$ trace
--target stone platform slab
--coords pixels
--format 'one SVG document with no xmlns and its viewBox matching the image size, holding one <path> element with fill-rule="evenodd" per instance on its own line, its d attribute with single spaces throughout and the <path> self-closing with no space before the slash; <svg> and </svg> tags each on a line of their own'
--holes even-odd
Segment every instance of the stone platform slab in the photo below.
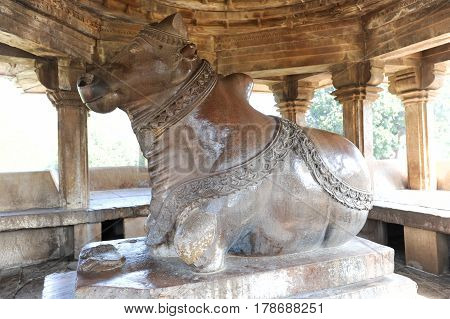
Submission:
<svg viewBox="0 0 450 319">
<path fill-rule="evenodd" d="M 372 279 L 353 284 L 311 292 L 288 297 L 294 299 L 352 299 L 391 298 L 412 299 L 421 297 L 417 293 L 417 286 L 414 281 L 406 277 L 395 274 L 392 274 Z M 54 274 L 46 277 L 44 287 L 42 294 L 42 299 L 72 299 L 75 297 L 76 275 L 76 271 Z"/>
<path fill-rule="evenodd" d="M 391 274 L 381 277 L 375 278 L 344 286 L 337 287 L 309 293 L 304 293 L 290 297 L 297 299 L 374 299 L 408 299 L 421 298 L 417 293 L 417 284 L 412 280 L 403 276 L 395 274 Z"/>
<path fill-rule="evenodd" d="M 83 251 L 91 251 L 105 245 L 112 245 L 115 249 L 114 256 L 121 256 L 121 266 L 112 271 L 95 273 L 81 273 L 79 264 L 75 293 L 76 298 L 287 298 L 291 297 L 306 298 L 354 298 L 375 297 L 379 294 L 393 289 L 397 291 L 409 291 L 411 296 L 417 292 L 415 283 L 401 276 L 392 275 L 394 267 L 394 253 L 392 249 L 357 237 L 341 247 L 324 249 L 306 253 L 274 257 L 245 257 L 231 256 L 226 259 L 227 268 L 222 272 L 206 275 L 193 272 L 191 268 L 183 263 L 177 258 L 153 258 L 149 254 L 143 238 L 132 239 L 88 244 Z"/>
</svg>

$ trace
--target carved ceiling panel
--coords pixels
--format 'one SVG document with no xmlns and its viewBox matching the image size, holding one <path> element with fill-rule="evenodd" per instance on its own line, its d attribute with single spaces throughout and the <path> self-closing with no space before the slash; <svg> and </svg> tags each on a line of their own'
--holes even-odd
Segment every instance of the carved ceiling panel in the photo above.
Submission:
<svg viewBox="0 0 450 319">
<path fill-rule="evenodd" d="M 395 2 L 395 0 L 265 0 L 258 1 L 254 0 L 156 0 L 152 1 L 138 0 L 76 0 L 75 3 L 110 18 L 118 18 L 133 21 L 158 21 L 168 15 L 178 11 L 182 14 L 192 31 L 214 35 L 226 33 L 233 34 L 282 27 L 319 23 L 325 23 L 342 19 L 358 17 L 375 11 Z"/>
</svg>

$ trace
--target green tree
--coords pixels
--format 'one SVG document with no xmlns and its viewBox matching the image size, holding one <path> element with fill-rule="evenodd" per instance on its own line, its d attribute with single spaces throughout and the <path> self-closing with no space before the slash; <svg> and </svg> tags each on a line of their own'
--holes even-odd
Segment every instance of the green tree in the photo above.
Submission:
<svg viewBox="0 0 450 319">
<path fill-rule="evenodd" d="M 383 90 L 377 100 L 373 105 L 374 150 L 374 154 L 375 158 L 379 159 L 398 158 L 404 147 L 405 138 L 404 109 L 399 99 L 387 91 L 387 84 L 381 84 Z M 309 126 L 341 134 L 343 134 L 343 126 L 342 119 L 343 117 L 341 104 L 337 102 L 331 94 L 335 89 L 331 87 L 316 90 L 312 100 L 310 110 L 306 117 L 306 121 Z"/>
<path fill-rule="evenodd" d="M 450 160 L 450 76 L 447 75 L 444 82 L 442 86 L 439 90 L 439 92 L 431 106 L 434 112 L 434 123 L 433 128 L 434 144 L 436 151 L 436 155 L 437 159 L 444 160 Z"/>
<path fill-rule="evenodd" d="M 395 96 L 388 92 L 387 84 L 382 83 L 379 87 L 383 89 L 378 98 L 372 105 L 373 115 L 374 153 L 374 157 L 377 159 L 390 159 L 399 158 L 399 156 L 405 149 L 405 131 L 404 108 L 400 100 Z"/>
<path fill-rule="evenodd" d="M 343 135 L 343 114 L 341 105 L 337 102 L 331 94 L 335 89 L 331 87 L 316 90 L 311 103 L 311 107 L 306 117 L 306 122 L 308 126 L 332 132 Z"/>
</svg>

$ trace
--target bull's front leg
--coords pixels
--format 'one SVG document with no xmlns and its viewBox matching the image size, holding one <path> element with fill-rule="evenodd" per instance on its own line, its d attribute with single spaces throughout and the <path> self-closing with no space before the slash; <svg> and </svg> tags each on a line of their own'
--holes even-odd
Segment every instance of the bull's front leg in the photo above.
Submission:
<svg viewBox="0 0 450 319">
<path fill-rule="evenodd" d="M 219 271 L 223 269 L 225 256 L 228 249 L 228 239 L 223 236 L 223 226 L 217 213 L 211 213 L 201 208 L 183 212 L 178 218 L 176 228 L 174 239 L 174 247 L 178 255 L 185 263 L 194 267 L 196 271 L 208 273 Z"/>
</svg>

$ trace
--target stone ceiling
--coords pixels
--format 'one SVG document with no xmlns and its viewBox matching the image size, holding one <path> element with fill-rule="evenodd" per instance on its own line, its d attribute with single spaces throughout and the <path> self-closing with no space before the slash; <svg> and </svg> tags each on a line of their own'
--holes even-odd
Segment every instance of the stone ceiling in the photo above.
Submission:
<svg viewBox="0 0 450 319">
<path fill-rule="evenodd" d="M 249 32 L 274 28 L 321 23 L 357 17 L 370 13 L 395 2 L 395 0 L 263 0 L 259 1 L 255 0 L 155 0 L 151 1 L 141 0 L 74 0 L 77 4 L 106 18 L 122 19 L 136 22 L 136 20 L 145 21 L 158 21 L 168 15 L 177 11 L 181 13 L 193 32 L 219 35 L 224 33 L 231 34 Z"/>
<path fill-rule="evenodd" d="M 201 56 L 211 62 L 221 74 L 228 74 L 238 72 L 248 73 L 255 78 L 268 80 L 289 75 L 313 76 L 328 73 L 334 65 L 369 60 L 379 60 L 385 64 L 385 72 L 392 72 L 415 64 L 422 59 L 422 55 L 436 62 L 448 60 L 450 53 L 450 0 L 208 0 L 0 0 L 0 62 L 5 63 L 2 73 L 11 73 L 11 66 L 21 64 L 11 62 L 12 56 L 34 61 L 37 57 L 44 60 L 66 59 L 80 61 L 87 64 L 101 64 L 106 62 L 138 33 L 144 24 L 158 21 L 175 12 L 180 12 L 188 26 L 191 40 L 196 43 Z M 20 70 L 28 83 L 31 79 L 29 71 Z M 11 47 L 20 51 L 11 53 Z"/>
</svg>

